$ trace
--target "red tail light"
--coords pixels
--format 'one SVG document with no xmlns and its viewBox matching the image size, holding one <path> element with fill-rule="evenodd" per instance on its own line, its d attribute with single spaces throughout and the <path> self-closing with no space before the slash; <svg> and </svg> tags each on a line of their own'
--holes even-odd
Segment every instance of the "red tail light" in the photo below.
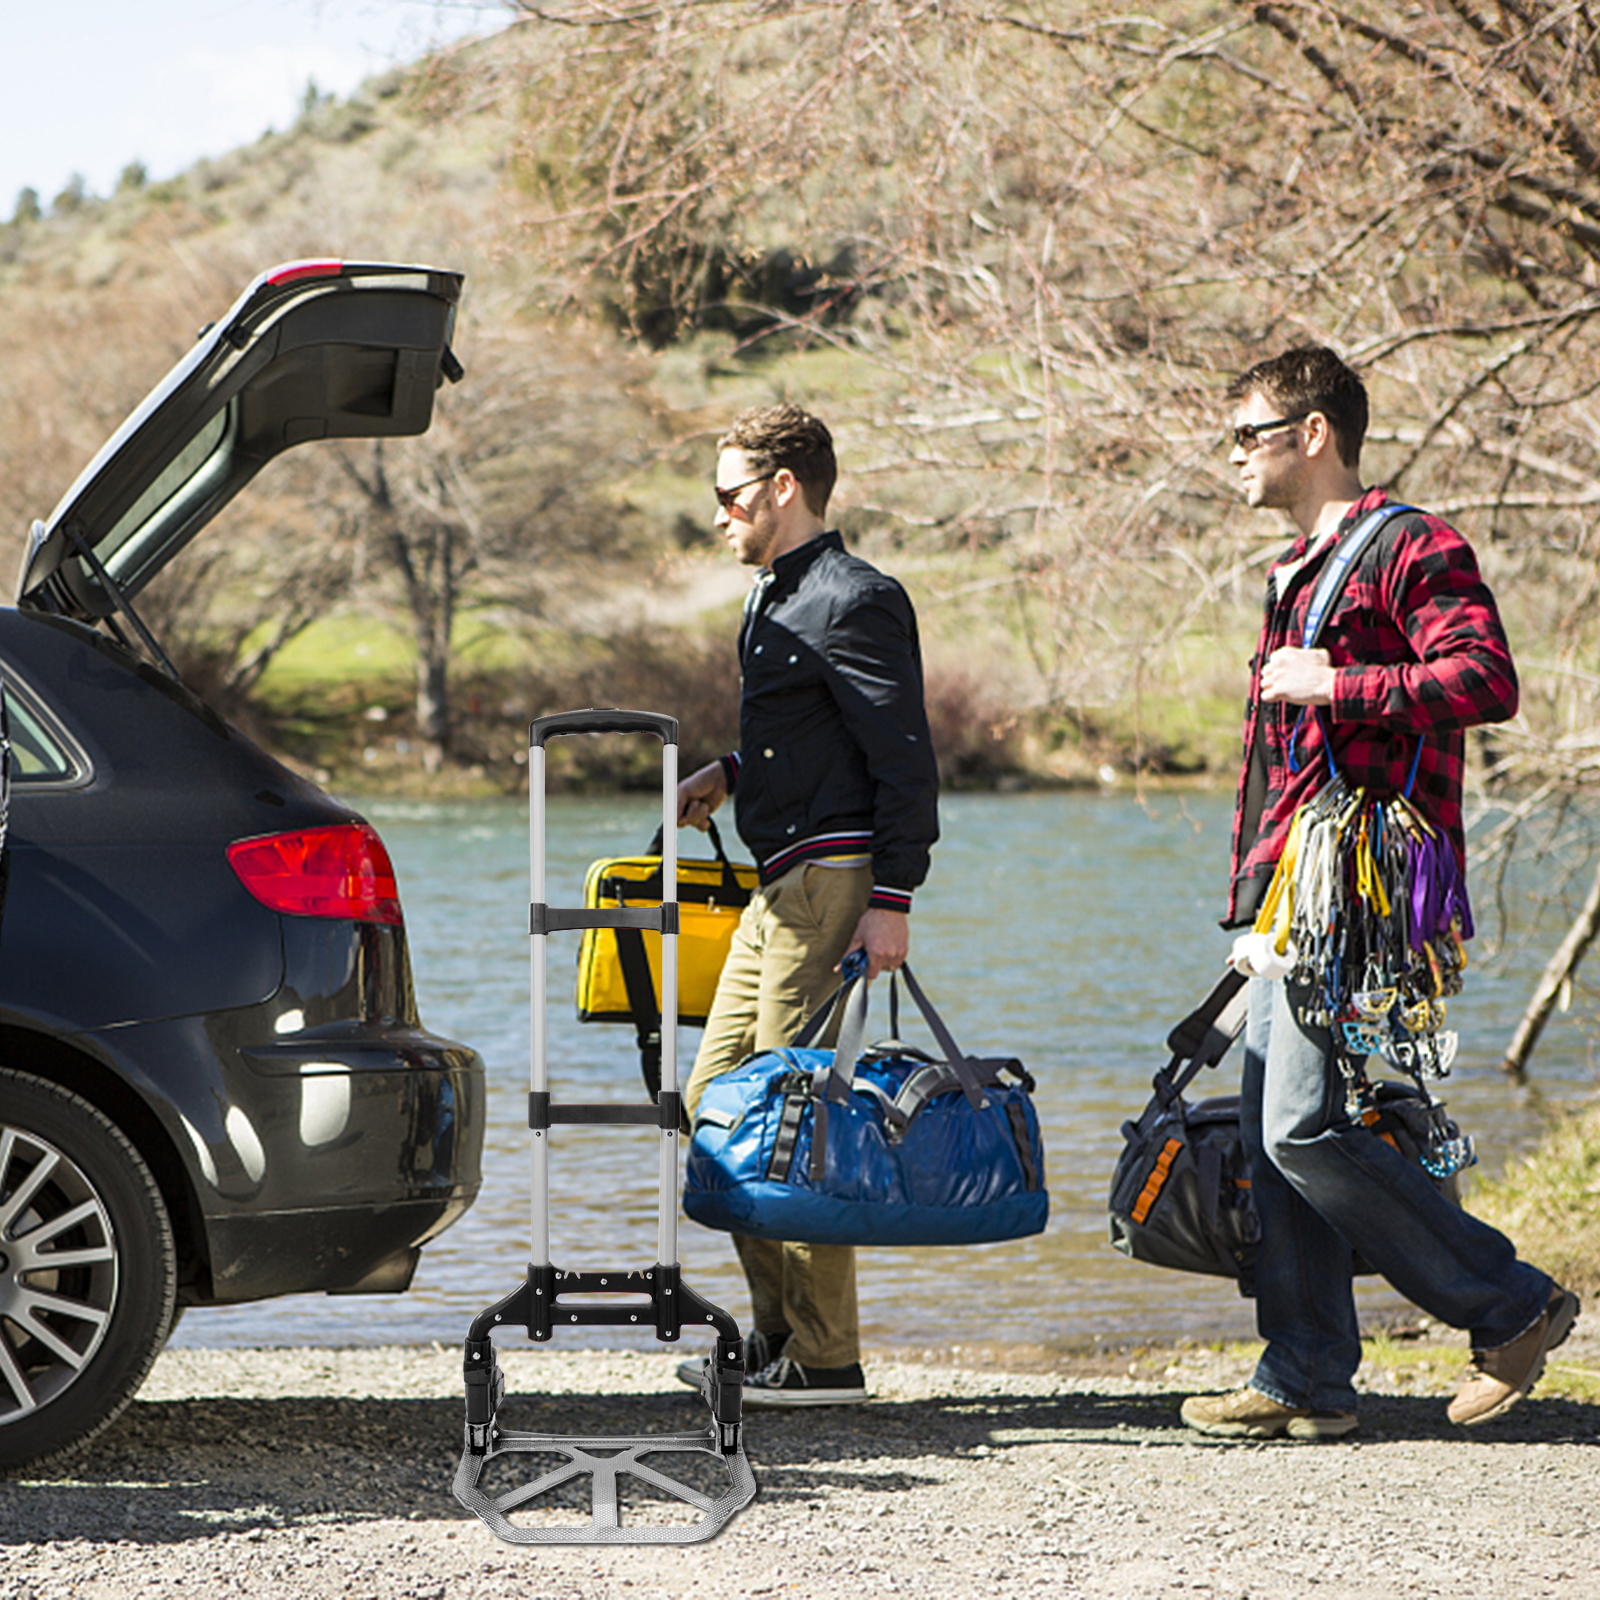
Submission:
<svg viewBox="0 0 1600 1600">
<path fill-rule="evenodd" d="M 395 877 L 387 852 L 376 832 L 369 825 L 353 823 L 303 830 L 238 841 L 228 847 L 228 857 L 233 869 L 253 896 L 273 910 L 289 914 L 400 925 L 403 921 Z"/>
</svg>

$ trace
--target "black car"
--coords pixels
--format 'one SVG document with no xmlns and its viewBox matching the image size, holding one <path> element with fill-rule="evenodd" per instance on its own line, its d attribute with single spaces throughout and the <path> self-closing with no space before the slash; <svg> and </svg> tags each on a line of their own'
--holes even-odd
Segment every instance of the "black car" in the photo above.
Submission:
<svg viewBox="0 0 1600 1600">
<path fill-rule="evenodd" d="M 270 458 L 303 441 L 423 433 L 442 377 L 461 376 L 449 344 L 461 277 L 431 268 L 317 261 L 265 272 L 117 432 L 30 540 L 14 609 L 0 609 L 0 666 L 13 750 L 0 925 L 0 1471 L 52 1454 L 94 1435 L 130 1401 L 181 1310 L 305 1291 L 392 1292 L 408 1286 L 422 1246 L 467 1210 L 479 1186 L 483 1067 L 474 1051 L 426 1033 L 417 1014 L 395 876 L 379 837 L 360 817 L 267 755 L 184 687 L 135 611 L 137 592 Z"/>
</svg>

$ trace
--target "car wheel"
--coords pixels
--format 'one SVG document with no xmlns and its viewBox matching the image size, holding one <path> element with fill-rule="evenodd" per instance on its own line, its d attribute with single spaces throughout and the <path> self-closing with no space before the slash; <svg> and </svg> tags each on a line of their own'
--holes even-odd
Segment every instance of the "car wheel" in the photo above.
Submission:
<svg viewBox="0 0 1600 1600">
<path fill-rule="evenodd" d="M 0 1067 L 0 1472 L 42 1460 L 82 1444 L 112 1422 L 132 1399 L 168 1335 L 174 1311 L 176 1264 L 172 1229 L 161 1194 L 144 1161 L 119 1129 L 86 1100 L 49 1082 Z"/>
</svg>

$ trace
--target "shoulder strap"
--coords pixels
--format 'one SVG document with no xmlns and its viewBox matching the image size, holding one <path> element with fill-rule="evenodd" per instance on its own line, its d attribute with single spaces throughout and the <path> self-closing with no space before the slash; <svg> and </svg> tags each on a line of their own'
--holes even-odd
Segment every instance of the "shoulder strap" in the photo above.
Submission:
<svg viewBox="0 0 1600 1600">
<path fill-rule="evenodd" d="M 1314 646 L 1326 619 L 1343 589 L 1356 560 L 1386 522 L 1395 515 L 1415 511 L 1413 507 L 1398 503 L 1388 503 L 1373 510 L 1353 529 L 1339 540 L 1320 575 L 1307 613 L 1303 632 L 1302 647 L 1308 649 Z"/>
<path fill-rule="evenodd" d="M 1198 1007 L 1171 1030 L 1166 1041 L 1173 1058 L 1153 1081 L 1158 1093 L 1179 1095 L 1203 1068 L 1216 1065 L 1228 1051 L 1245 1023 L 1248 1004 L 1247 978 L 1230 968 L 1225 972 Z"/>
<path fill-rule="evenodd" d="M 1307 611 L 1302 637 L 1302 648 L 1313 648 L 1358 558 L 1387 521 L 1393 516 L 1416 510 L 1408 505 L 1392 502 L 1374 509 L 1337 543 L 1320 574 Z M 1332 752 L 1332 736 L 1321 706 L 1316 708 L 1317 721 L 1323 732 L 1323 748 L 1331 779 L 1338 775 Z M 1306 714 L 1306 707 L 1302 705 L 1289 741 L 1289 763 L 1291 771 L 1298 771 L 1297 750 L 1299 731 Z M 1422 746 L 1420 734 L 1406 793 L 1410 792 Z"/>
</svg>

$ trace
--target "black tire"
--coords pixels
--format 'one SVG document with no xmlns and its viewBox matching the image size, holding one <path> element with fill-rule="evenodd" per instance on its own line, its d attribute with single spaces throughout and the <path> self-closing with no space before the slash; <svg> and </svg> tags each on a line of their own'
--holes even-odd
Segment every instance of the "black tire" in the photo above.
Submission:
<svg viewBox="0 0 1600 1600">
<path fill-rule="evenodd" d="M 162 1196 L 143 1159 L 118 1128 L 86 1100 L 49 1082 L 0 1066 L 0 1473 L 38 1463 L 80 1447 L 110 1424 L 132 1400 L 169 1333 L 175 1309 L 176 1259 L 172 1229 Z"/>
</svg>

